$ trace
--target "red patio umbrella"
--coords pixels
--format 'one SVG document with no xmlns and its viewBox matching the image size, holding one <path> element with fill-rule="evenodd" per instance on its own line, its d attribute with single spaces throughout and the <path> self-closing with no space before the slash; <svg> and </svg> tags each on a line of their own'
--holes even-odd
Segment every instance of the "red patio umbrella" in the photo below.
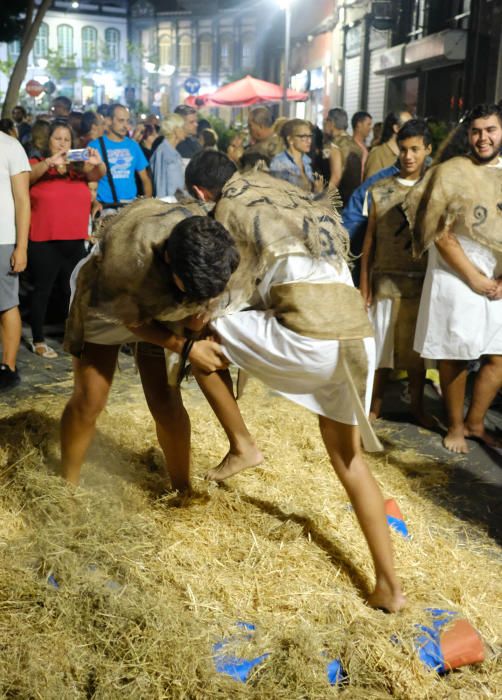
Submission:
<svg viewBox="0 0 502 700">
<path fill-rule="evenodd" d="M 198 107 L 204 106 L 209 107 L 242 107 L 269 102 L 280 102 L 283 98 L 283 88 L 278 85 L 254 78 L 249 75 L 242 79 L 219 88 L 214 93 L 188 97 L 184 103 L 188 105 Z M 308 94 L 299 92 L 292 89 L 287 89 L 287 101 L 303 101 L 308 98 Z"/>
</svg>

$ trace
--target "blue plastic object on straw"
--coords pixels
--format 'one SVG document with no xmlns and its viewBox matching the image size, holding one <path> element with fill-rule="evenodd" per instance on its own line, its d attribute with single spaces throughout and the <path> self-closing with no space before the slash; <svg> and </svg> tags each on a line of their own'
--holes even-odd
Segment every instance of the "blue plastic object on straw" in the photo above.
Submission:
<svg viewBox="0 0 502 700">
<path fill-rule="evenodd" d="M 257 657 L 251 659 L 247 659 L 227 653 L 224 650 L 227 645 L 250 640 L 254 637 L 255 627 L 253 624 L 241 621 L 238 621 L 235 625 L 243 631 L 214 644 L 213 647 L 214 662 L 216 671 L 231 677 L 235 680 L 242 683 L 246 683 L 253 669 L 271 655 L 267 652 Z"/>
<path fill-rule="evenodd" d="M 390 515 L 387 515 L 387 521 L 390 527 L 392 528 L 404 537 L 409 538 L 409 532 L 405 522 L 402 520 L 394 517 Z"/>
<path fill-rule="evenodd" d="M 335 659 L 328 663 L 327 668 L 327 674 L 329 683 L 333 686 L 342 683 L 347 679 L 347 675 L 341 663 L 340 659 Z"/>
<path fill-rule="evenodd" d="M 432 620 L 431 626 L 421 625 L 415 625 L 422 633 L 415 638 L 415 647 L 421 660 L 424 665 L 440 674 L 447 671 L 440 643 L 440 633 L 442 628 L 452 620 L 458 614 L 452 611 L 436 608 L 430 608 L 426 609 L 431 615 Z"/>
<path fill-rule="evenodd" d="M 56 589 L 60 589 L 60 585 L 52 574 L 50 574 L 47 578 L 47 583 L 52 587 Z"/>
</svg>

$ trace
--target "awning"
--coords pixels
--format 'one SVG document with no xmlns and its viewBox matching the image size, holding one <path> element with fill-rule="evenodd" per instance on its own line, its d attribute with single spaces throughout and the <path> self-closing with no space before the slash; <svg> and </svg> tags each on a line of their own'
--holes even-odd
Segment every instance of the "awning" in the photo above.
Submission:
<svg viewBox="0 0 502 700">
<path fill-rule="evenodd" d="M 214 93 L 190 96 L 185 100 L 185 104 L 196 107 L 241 107 L 270 102 L 280 102 L 283 98 L 283 88 L 279 85 L 260 80 L 249 75 L 242 79 L 226 85 L 218 89 Z M 306 101 L 309 94 L 288 89 L 287 94 L 288 101 Z"/>
</svg>

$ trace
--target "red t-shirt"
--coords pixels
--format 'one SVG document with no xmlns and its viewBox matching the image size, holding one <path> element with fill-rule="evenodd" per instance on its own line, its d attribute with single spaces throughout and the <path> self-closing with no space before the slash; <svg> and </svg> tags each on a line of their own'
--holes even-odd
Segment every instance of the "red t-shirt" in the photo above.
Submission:
<svg viewBox="0 0 502 700">
<path fill-rule="evenodd" d="M 31 214 L 30 240 L 37 242 L 56 240 L 75 240 L 88 238 L 88 228 L 91 205 L 91 194 L 84 174 L 70 169 L 64 176 L 60 176 L 56 168 L 51 168 L 30 188 Z M 39 163 L 40 159 L 30 159 L 31 164 Z"/>
</svg>

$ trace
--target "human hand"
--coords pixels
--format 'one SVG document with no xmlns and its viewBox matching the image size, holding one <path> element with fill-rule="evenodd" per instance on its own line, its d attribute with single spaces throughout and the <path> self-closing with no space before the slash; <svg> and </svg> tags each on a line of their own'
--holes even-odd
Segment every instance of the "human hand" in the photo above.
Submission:
<svg viewBox="0 0 502 700">
<path fill-rule="evenodd" d="M 196 368 L 208 373 L 220 370 L 226 369 L 229 363 L 224 354 L 220 345 L 212 340 L 199 340 L 194 343 L 188 357 L 191 364 Z"/>
<path fill-rule="evenodd" d="M 27 249 L 16 246 L 11 256 L 10 261 L 11 269 L 12 273 L 18 273 L 22 272 L 26 269 L 27 265 Z"/>
<path fill-rule="evenodd" d="M 93 166 L 97 166 L 103 163 L 101 156 L 98 150 L 93 148 L 88 148 L 88 157 L 86 162 Z"/>
<path fill-rule="evenodd" d="M 67 164 L 66 156 L 67 150 L 63 149 L 48 157 L 44 160 L 49 168 L 65 165 Z"/>
<path fill-rule="evenodd" d="M 497 280 L 493 280 L 480 272 L 476 272 L 468 282 L 469 286 L 475 293 L 492 298 L 497 294 L 499 284 Z"/>
<path fill-rule="evenodd" d="M 324 189 L 326 184 L 324 179 L 323 176 L 318 173 L 314 173 L 314 177 L 313 192 L 317 194 L 318 193 L 322 192 Z"/>
<path fill-rule="evenodd" d="M 500 277 L 495 280 L 497 284 L 497 289 L 495 293 L 489 296 L 490 299 L 495 301 L 496 300 L 502 299 L 502 277 Z"/>
</svg>

